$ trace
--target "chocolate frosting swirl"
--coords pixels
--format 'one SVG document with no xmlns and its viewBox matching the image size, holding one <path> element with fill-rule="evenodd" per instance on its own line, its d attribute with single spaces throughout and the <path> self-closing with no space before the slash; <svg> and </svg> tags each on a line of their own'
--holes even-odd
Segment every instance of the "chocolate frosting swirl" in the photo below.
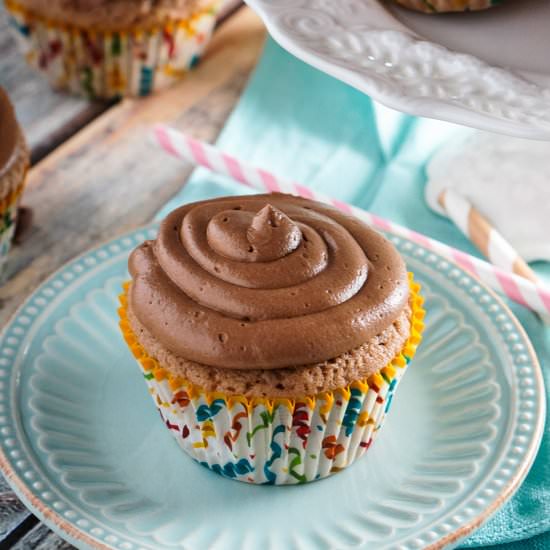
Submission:
<svg viewBox="0 0 550 550">
<path fill-rule="evenodd" d="M 13 108 L 5 91 L 0 87 L 0 176 L 6 173 L 15 157 L 15 153 L 19 132 L 18 126 Z"/>
<path fill-rule="evenodd" d="M 129 262 L 131 276 L 130 307 L 143 325 L 170 351 L 192 361 L 222 368 L 273 369 L 325 361 L 353 349 L 384 330 L 398 317 L 408 301 L 408 285 L 405 264 L 391 243 L 357 219 L 317 202 L 281 194 L 224 198 L 189 204 L 174 211 L 162 222 L 157 239 L 145 242 L 132 253 Z"/>
</svg>

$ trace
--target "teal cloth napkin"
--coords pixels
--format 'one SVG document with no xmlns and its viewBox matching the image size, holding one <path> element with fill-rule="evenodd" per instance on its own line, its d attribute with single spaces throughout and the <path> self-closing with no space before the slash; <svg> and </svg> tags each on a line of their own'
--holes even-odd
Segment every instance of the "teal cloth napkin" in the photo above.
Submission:
<svg viewBox="0 0 550 550">
<path fill-rule="evenodd" d="M 240 101 L 219 138 L 218 146 L 249 162 L 343 200 L 357 205 L 473 254 L 478 252 L 451 222 L 429 210 L 424 199 L 425 165 L 433 152 L 445 141 L 469 130 L 450 124 L 401 114 L 377 104 L 360 92 L 306 65 L 285 52 L 269 39 L 262 57 Z M 505 546 L 506 550 L 528 549 L 539 550 L 550 546 L 550 489 L 550 427 L 547 422 L 544 442 L 534 465 L 519 491 L 490 521 L 462 544 L 466 547 L 491 546 L 523 541 Z M 251 192 L 233 181 L 214 175 L 203 169 L 197 169 L 188 183 L 159 213 L 159 218 L 182 203 L 225 194 Z M 520 306 L 510 303 L 513 310 L 529 334 L 544 368 L 547 385 L 550 389 L 550 329 L 543 327 L 533 314 Z M 540 265 L 540 271 L 550 275 L 550 265 Z"/>
</svg>

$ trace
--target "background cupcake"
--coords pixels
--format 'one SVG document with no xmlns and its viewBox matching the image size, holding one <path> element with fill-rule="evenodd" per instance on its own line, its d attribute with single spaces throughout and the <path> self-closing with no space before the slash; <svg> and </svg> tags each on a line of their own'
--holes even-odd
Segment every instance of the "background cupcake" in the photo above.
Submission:
<svg viewBox="0 0 550 550">
<path fill-rule="evenodd" d="M 29 63 L 43 73 L 55 88 L 64 89 L 92 98 L 110 98 L 123 95 L 143 96 L 167 86 L 183 76 L 198 60 L 208 42 L 215 23 L 215 16 L 221 0 L 82 0 L 7 0 L 6 5 Z"/>
<path fill-rule="evenodd" d="M 183 449 L 196 460 L 225 476 L 255 483 L 300 483 L 325 477 L 351 464 L 369 448 L 390 405 L 396 386 L 419 343 L 423 314 L 417 285 L 408 276 L 403 261 L 389 241 L 359 221 L 313 201 L 279 194 L 227 198 L 190 204 L 172 212 L 163 222 L 156 240 L 144 243 L 132 253 L 129 264 L 132 280 L 121 297 L 121 329 L 130 348 L 141 365 L 149 389 L 165 423 Z"/>
<path fill-rule="evenodd" d="M 29 165 L 29 155 L 21 128 L 18 126 L 13 108 L 6 93 L 0 87 L 0 270 L 1 270 L 10 248 L 15 228 L 19 199 L 21 195 L 27 170 Z"/>
<path fill-rule="evenodd" d="M 501 4 L 504 0 L 395 0 L 400 4 L 408 8 L 428 13 L 447 12 L 455 12 L 475 10 L 482 10 L 497 5 Z"/>
</svg>

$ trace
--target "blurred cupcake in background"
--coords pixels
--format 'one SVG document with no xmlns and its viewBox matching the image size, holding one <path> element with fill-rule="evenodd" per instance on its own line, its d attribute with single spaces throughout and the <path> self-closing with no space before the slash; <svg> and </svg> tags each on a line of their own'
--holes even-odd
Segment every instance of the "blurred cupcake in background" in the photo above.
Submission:
<svg viewBox="0 0 550 550">
<path fill-rule="evenodd" d="M 11 16 L 12 25 L 16 30 L 28 62 L 46 76 L 53 87 L 91 98 L 110 98 L 127 95 L 144 96 L 171 84 L 179 79 L 196 64 L 210 39 L 221 0 L 7 0 L 5 4 Z"/>
<path fill-rule="evenodd" d="M 429 13 L 457 12 L 483 10 L 490 7 L 502 4 L 504 0 L 395 0 L 396 2 L 405 7 L 418 11 Z"/>
<path fill-rule="evenodd" d="M 324 478 L 351 465 L 368 450 L 378 433 L 399 383 L 420 342 L 424 312 L 418 286 L 407 273 L 405 263 L 391 243 L 363 223 L 321 203 L 287 195 L 275 194 L 230 197 L 188 204 L 172 212 L 162 223 L 156 240 L 143 243 L 132 254 L 128 263 L 132 281 L 125 286 L 119 311 L 122 334 L 138 362 L 159 415 L 180 447 L 197 462 L 228 478 L 256 484 L 297 484 Z"/>
<path fill-rule="evenodd" d="M 5 262 L 14 235 L 19 199 L 23 189 L 26 174 L 29 164 L 29 154 L 22 131 L 17 122 L 12 104 L 4 90 L 0 87 L 0 273 Z"/>
</svg>

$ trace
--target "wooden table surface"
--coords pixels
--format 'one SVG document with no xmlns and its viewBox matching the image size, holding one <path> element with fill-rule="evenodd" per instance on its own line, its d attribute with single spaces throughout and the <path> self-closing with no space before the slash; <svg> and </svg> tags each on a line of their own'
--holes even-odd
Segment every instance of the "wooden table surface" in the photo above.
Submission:
<svg viewBox="0 0 550 550">
<path fill-rule="evenodd" d="M 12 99 L 31 148 L 33 162 L 22 204 L 33 209 L 34 219 L 22 243 L 12 249 L 6 269 L 5 280 L 0 289 L 0 327 L 4 325 L 21 302 L 38 284 L 69 259 L 91 247 L 150 221 L 159 208 L 180 190 L 192 170 L 152 147 L 148 137 L 153 123 L 164 122 L 204 140 L 214 141 L 239 97 L 260 54 L 265 37 L 265 31 L 259 19 L 246 6 L 236 10 L 221 21 L 207 52 L 199 66 L 178 85 L 155 96 L 143 99 L 126 99 L 117 103 L 91 102 L 51 91 L 41 77 L 25 66 L 8 32 L 5 12 L 0 6 L 0 82 Z M 0 476 L 0 547 L 23 549 L 72 548 L 27 511 Z"/>
</svg>

